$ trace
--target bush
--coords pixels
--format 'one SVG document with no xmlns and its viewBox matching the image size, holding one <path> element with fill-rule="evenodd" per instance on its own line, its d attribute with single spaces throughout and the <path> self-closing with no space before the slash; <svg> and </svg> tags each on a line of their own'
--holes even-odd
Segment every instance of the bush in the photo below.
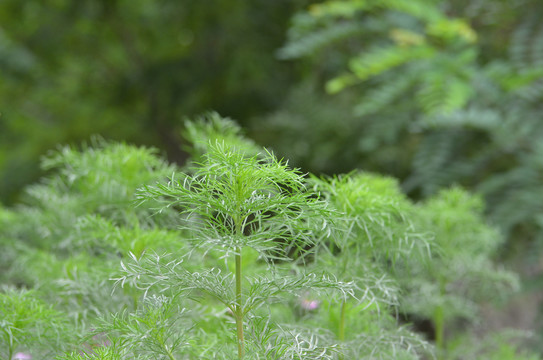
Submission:
<svg viewBox="0 0 543 360">
<path fill-rule="evenodd" d="M 233 123 L 213 115 L 192 124 L 188 135 L 201 144 L 190 167 L 179 169 L 164 162 L 152 150 L 101 141 L 80 151 L 65 148 L 43 160 L 52 173 L 27 191 L 27 204 L 14 209 L 1 209 L 0 220 L 5 229 L 0 240 L 10 250 L 2 253 L 5 285 L 35 289 L 31 292 L 7 289 L 2 292 L 4 335 L 4 358 L 9 360 L 15 351 L 26 351 L 35 356 L 51 354 L 59 359 L 233 359 L 383 359 L 452 358 L 460 353 L 467 358 L 496 353 L 493 349 L 472 347 L 465 334 L 472 334 L 480 306 L 493 298 L 511 293 L 517 283 L 514 274 L 497 270 L 490 259 L 502 237 L 482 221 L 482 201 L 455 187 L 417 205 L 402 195 L 395 180 L 364 172 L 325 178 L 306 176 L 265 150 L 254 153 L 255 145 L 245 140 Z M 416 325 L 421 319 L 432 323 L 435 330 L 424 333 Z M 503 341 L 502 354 L 516 354 L 515 346 Z M 223 138 L 211 129 L 228 129 L 228 136 Z"/>
</svg>

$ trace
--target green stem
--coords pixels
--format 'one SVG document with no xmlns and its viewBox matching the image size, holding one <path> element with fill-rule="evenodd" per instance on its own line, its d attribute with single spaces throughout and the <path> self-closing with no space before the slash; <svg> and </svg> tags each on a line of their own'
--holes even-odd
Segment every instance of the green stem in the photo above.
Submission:
<svg viewBox="0 0 543 360">
<path fill-rule="evenodd" d="M 444 345 L 444 332 L 445 322 L 444 309 L 442 305 L 439 305 L 434 311 L 435 338 L 436 347 L 437 351 L 437 360 L 443 359 Z M 440 291 L 441 299 L 445 295 L 446 289 L 446 285 L 445 281 L 441 280 L 440 283 Z"/>
<path fill-rule="evenodd" d="M 338 332 L 338 338 L 341 343 L 343 343 L 345 339 L 345 311 L 346 301 L 347 300 L 343 299 L 341 304 L 340 311 L 340 318 Z M 339 360 L 343 360 L 344 359 L 343 354 L 339 354 L 338 358 Z"/>
<path fill-rule="evenodd" d="M 340 318 L 338 336 L 339 339 L 342 343 L 345 339 L 345 300 L 342 300 L 340 311 Z"/>
<path fill-rule="evenodd" d="M 235 316 L 237 328 L 238 352 L 238 358 L 241 359 L 243 358 L 245 353 L 244 346 L 243 318 L 242 297 L 241 259 L 241 248 L 237 247 L 237 253 L 235 256 L 235 271 L 236 289 L 236 309 Z"/>
<path fill-rule="evenodd" d="M 437 352 L 437 360 L 441 360 L 443 351 L 444 343 L 444 314 L 442 306 L 438 306 L 434 312 L 435 336 L 435 340 Z"/>
<path fill-rule="evenodd" d="M 166 353 L 169 359 L 172 360 L 176 360 L 172 353 L 168 348 L 162 338 L 160 337 L 161 338 L 157 339 L 159 343 L 162 347 Z"/>
<path fill-rule="evenodd" d="M 176 360 L 172 353 L 167 349 L 166 348 L 166 352 L 167 354 L 169 359 L 172 360 Z"/>
</svg>

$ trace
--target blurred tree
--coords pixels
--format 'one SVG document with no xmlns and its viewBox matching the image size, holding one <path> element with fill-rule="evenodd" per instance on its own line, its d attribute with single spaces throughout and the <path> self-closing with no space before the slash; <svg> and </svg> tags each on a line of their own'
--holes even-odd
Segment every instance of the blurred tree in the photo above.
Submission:
<svg viewBox="0 0 543 360">
<path fill-rule="evenodd" d="M 416 0 L 407 2 L 394 0 L 331 0 L 314 4 L 294 16 L 286 45 L 277 53 L 284 59 L 299 59 L 314 70 L 306 84 L 292 91 L 283 108 L 268 117 L 268 129 L 260 141 L 273 145 L 278 152 L 288 154 L 295 164 L 314 172 L 334 173 L 339 169 L 361 168 L 391 174 L 403 180 L 402 187 L 414 197 L 425 197 L 456 183 L 481 192 L 490 204 L 488 210 L 491 218 L 516 239 L 531 243 L 540 236 L 543 214 L 543 193 L 540 185 L 543 181 L 542 146 L 543 134 L 541 101 L 543 92 L 543 28 L 538 20 L 543 14 L 543 3 L 527 0 L 519 2 L 481 0 L 471 1 Z M 337 116 L 325 116 L 324 106 Z M 304 137 L 292 130 L 304 128 Z"/>
<path fill-rule="evenodd" d="M 179 135 L 180 118 L 214 108 L 223 114 L 245 119 L 272 110 L 280 103 L 283 90 L 298 77 L 290 64 L 278 61 L 273 52 L 283 44 L 289 17 L 308 1 L 234 1 L 218 0 L 213 2 L 164 0 L 156 2 L 143 0 L 84 0 L 75 2 L 62 0 L 4 0 L 0 7 L 0 94 L 2 100 L 0 129 L 0 201 L 15 201 L 20 187 L 38 177 L 38 158 L 58 143 L 77 143 L 95 133 L 113 139 L 124 139 L 141 144 L 154 145 L 166 150 L 172 160 L 181 161 L 187 156 L 181 151 Z"/>
</svg>

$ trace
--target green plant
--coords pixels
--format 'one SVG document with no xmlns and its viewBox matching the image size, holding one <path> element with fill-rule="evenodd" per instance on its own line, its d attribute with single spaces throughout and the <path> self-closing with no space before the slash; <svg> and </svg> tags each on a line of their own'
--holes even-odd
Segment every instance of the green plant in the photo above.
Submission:
<svg viewBox="0 0 543 360">
<path fill-rule="evenodd" d="M 262 150 L 254 141 L 244 135 L 243 129 L 233 119 L 222 117 L 216 112 L 211 112 L 190 120 L 185 120 L 185 128 L 182 134 L 184 138 L 191 144 L 184 149 L 191 155 L 191 161 L 196 162 L 202 161 L 204 156 L 216 142 L 221 142 L 232 148 L 232 150 L 251 156 L 259 154 Z"/>
<path fill-rule="evenodd" d="M 443 191 L 421 204 L 414 204 L 402 194 L 396 180 L 375 175 L 356 173 L 327 179 L 312 179 L 315 185 L 327 200 L 344 214 L 345 234 L 332 250 L 332 257 L 318 257 L 325 267 L 334 271 L 340 279 L 353 279 L 364 292 L 364 302 L 356 307 L 342 305 L 334 322 L 339 327 L 338 338 L 345 340 L 345 318 L 351 318 L 358 312 L 357 319 L 370 316 L 372 310 L 395 309 L 414 322 L 429 319 L 434 328 L 427 336 L 435 339 L 437 358 L 443 359 L 453 356 L 448 346 L 465 333 L 456 328 L 459 322 L 477 327 L 480 308 L 492 299 L 503 298 L 518 288 L 518 280 L 515 274 L 498 268 L 492 261 L 493 255 L 503 239 L 497 230 L 487 225 L 483 220 L 481 199 L 458 188 Z M 350 349 L 363 349 L 375 358 L 387 358 L 390 349 L 402 354 L 402 345 L 391 340 L 399 330 L 397 326 L 387 327 L 382 319 L 378 330 L 355 326 L 348 331 Z M 416 356 L 421 352 L 428 351 L 427 344 L 403 328 L 407 356 Z M 384 341 L 370 347 L 354 335 L 359 331 L 366 336 L 383 336 Z M 363 315 L 360 308 L 370 312 Z M 489 357 L 492 352 L 485 348 Z M 351 316 L 343 315 L 348 310 Z M 461 345 L 456 350 L 461 351 Z"/>
<path fill-rule="evenodd" d="M 136 306 L 140 294 L 134 288 L 111 295 L 110 275 L 118 268 L 119 259 L 129 251 L 140 254 L 149 249 L 167 250 L 173 243 L 178 250 L 182 243 L 179 232 L 171 230 L 175 227 L 167 213 L 156 217 L 150 222 L 148 218 L 153 210 L 142 207 L 136 209 L 132 206 L 134 191 L 143 183 L 166 178 L 175 168 L 158 157 L 155 150 L 95 139 L 81 151 L 71 147 L 64 147 L 44 158 L 43 163 L 50 173 L 40 183 L 28 188 L 25 194 L 25 203 L 13 209 L 0 209 L 0 243 L 3 250 L 0 255 L 2 264 L 1 281 L 11 287 L 34 289 L 44 304 L 54 304 L 56 310 L 65 314 L 67 323 L 85 333 L 98 316 Z M 72 344 L 51 341 L 51 353 L 56 353 Z M 34 356 L 38 356 L 41 350 L 31 342 L 29 348 Z M 60 339 L 69 334 L 59 326 L 57 330 Z M 52 328 L 58 325 L 50 321 Z"/>
<path fill-rule="evenodd" d="M 450 342 L 447 347 L 447 352 L 446 359 L 457 360 L 469 358 L 482 358 L 494 360 L 536 360 L 541 359 L 540 355 L 519 345 L 527 340 L 532 340 L 533 335 L 522 331 L 514 330 L 503 330 L 494 332 L 483 337 L 472 332 L 468 332 Z"/>
<path fill-rule="evenodd" d="M 446 358 L 447 339 L 454 339 L 454 323 L 460 321 L 470 324 L 475 324 L 482 304 L 487 301 L 499 299 L 517 289 L 519 285 L 517 276 L 511 272 L 499 268 L 490 260 L 503 239 L 498 231 L 484 223 L 482 216 L 483 207 L 480 198 L 469 194 L 458 188 L 453 188 L 441 191 L 421 205 L 414 218 L 415 223 L 432 234 L 434 238 L 430 243 L 432 257 L 423 262 L 407 257 L 399 264 L 402 270 L 397 273 L 396 277 L 404 290 L 405 295 L 401 304 L 402 311 L 415 317 L 432 319 L 435 330 L 435 340 L 439 359 Z"/>
<path fill-rule="evenodd" d="M 482 193 L 489 204 L 487 211 L 491 220 L 500 225 L 511 239 L 510 246 L 518 239 L 521 245 L 536 238 L 542 229 L 537 215 L 541 212 L 540 174 L 541 138 L 540 110 L 542 78 L 541 27 L 534 14 L 541 14 L 540 4 L 534 2 L 525 7 L 516 7 L 508 2 L 480 0 L 469 4 L 456 1 L 428 1 L 350 0 L 346 1 L 325 1 L 313 4 L 294 17 L 287 42 L 280 52 L 282 58 L 301 59 L 317 70 L 315 87 L 325 87 L 330 92 L 341 93 L 324 100 L 318 90 L 311 90 L 302 103 L 296 89 L 281 111 L 269 117 L 269 128 L 262 140 L 276 145 L 276 152 L 287 154 L 299 166 L 303 165 L 312 171 L 336 172 L 337 164 L 326 159 L 330 152 L 351 164 L 349 170 L 356 167 L 393 175 L 401 179 L 403 189 L 415 198 L 429 196 L 448 186 L 458 184 Z M 308 110 L 324 102 L 327 108 L 335 107 L 345 124 L 331 127 L 318 115 Z M 341 141 L 331 142 L 326 135 L 331 132 Z M 341 113 L 346 105 L 353 114 Z M 297 141 L 300 130 L 305 132 L 303 139 Z M 343 149 L 342 143 L 351 145 Z"/>
<path fill-rule="evenodd" d="M 379 39 L 368 46 L 363 46 L 360 54 L 350 57 L 347 64 L 348 72 L 329 80 L 325 88 L 331 93 L 336 93 L 349 86 L 370 80 L 395 69 L 402 69 L 393 80 L 394 86 L 385 78 L 375 84 L 355 110 L 359 115 L 370 114 L 394 100 L 397 96 L 414 87 L 417 91 L 416 100 L 426 113 L 447 113 L 463 107 L 473 95 L 470 84 L 473 63 L 476 55 L 474 45 L 477 35 L 465 20 L 446 16 L 439 8 L 437 2 L 420 0 L 407 3 L 400 1 L 378 0 L 354 1 L 328 1 L 311 5 L 307 12 L 298 14 L 289 35 L 289 42 L 280 53 L 286 58 L 295 58 L 311 54 L 317 46 L 331 45 L 346 39 L 333 37 L 328 41 L 321 41 L 308 47 L 308 38 L 326 37 L 321 33 L 334 32 L 347 26 L 359 30 L 347 32 L 348 38 L 363 37 L 369 38 L 368 32 L 388 37 Z M 377 23 L 371 18 L 376 15 L 382 17 L 382 24 Z M 362 28 L 368 31 L 363 33 Z"/>
<path fill-rule="evenodd" d="M 343 301 L 339 307 L 339 316 L 334 316 L 333 323 L 338 329 L 336 333 L 339 340 L 347 345 L 349 358 L 388 359 L 398 357 L 415 358 L 432 353 L 431 345 L 409 329 L 398 326 L 397 320 L 389 314 L 396 312 L 402 301 L 401 291 L 396 278 L 396 263 L 411 259 L 424 263 L 431 254 L 428 236 L 414 225 L 415 206 L 400 192 L 397 182 L 393 179 L 371 174 L 354 172 L 350 174 L 324 179 L 312 178 L 312 183 L 334 207 L 344 215 L 340 221 L 344 234 L 334 243 L 327 255 L 318 257 L 319 265 L 331 270 L 341 279 L 353 280 L 358 286 L 360 293 L 356 295 L 359 301 L 355 303 Z M 372 322 L 377 322 L 380 326 L 371 326 Z M 348 319 L 357 319 L 358 325 L 353 321 Z"/>
<path fill-rule="evenodd" d="M 37 297 L 33 291 L 17 290 L 7 288 L 0 291 L 0 359 L 5 360 L 11 360 L 16 351 L 31 347 L 35 349 L 40 349 L 43 355 L 52 349 L 57 350 L 64 347 L 69 344 L 69 330 L 68 323 L 61 313 L 57 311 Z"/>
<path fill-rule="evenodd" d="M 338 282 L 330 275 L 303 274 L 303 276 L 294 276 L 282 273 L 280 264 L 294 260 L 304 262 L 311 248 L 319 246 L 320 234 L 330 235 L 333 218 L 325 203 L 305 188 L 303 177 L 295 170 L 289 170 L 286 164 L 278 160 L 271 153 L 248 157 L 242 153 L 219 142 L 210 147 L 202 162 L 193 169 L 193 175 L 181 174 L 175 175 L 168 184 L 160 184 L 153 187 L 147 186 L 139 192 L 138 198 L 142 204 L 149 200 L 165 204 L 158 211 L 175 207 L 184 218 L 193 246 L 206 252 L 221 252 L 225 263 L 234 263 L 231 273 L 227 264 L 226 273 L 215 267 L 204 271 L 192 272 L 182 267 L 183 258 L 162 265 L 158 256 L 155 263 L 133 258 L 134 262 L 123 265 L 126 274 L 118 279 L 119 284 L 131 283 L 147 292 L 154 286 L 176 292 L 198 290 L 224 304 L 235 318 L 237 352 L 240 359 L 245 356 L 247 318 L 254 317 L 254 312 L 267 303 L 280 300 L 280 293 L 294 294 L 303 289 L 338 290 L 345 296 L 353 295 L 352 284 Z M 258 276 L 248 277 L 243 271 L 243 256 L 245 249 L 252 249 L 269 267 L 267 276 L 262 273 Z M 324 351 L 322 356 L 329 356 L 329 351 Z"/>
<path fill-rule="evenodd" d="M 506 294 L 514 284 L 514 275 L 497 271 L 490 258 L 500 240 L 498 233 L 483 222 L 481 201 L 456 188 L 417 205 L 403 196 L 395 179 L 359 172 L 327 178 L 307 177 L 266 151 L 254 154 L 255 145 L 241 137 L 238 126 L 213 114 L 188 127 L 193 141 L 200 146 L 191 165 L 182 172 L 152 154 L 152 150 L 104 142 L 80 151 L 67 147 L 49 157 L 48 163 L 54 165 L 48 177 L 28 191 L 27 205 L 12 209 L 0 208 L 0 244 L 8 250 L 2 252 L 2 281 L 12 286 L 34 288 L 33 292 L 6 290 L 5 306 L 10 314 L 32 315 L 32 309 L 38 309 L 34 324 L 3 325 L 14 334 L 30 334 L 17 340 L 21 350 L 58 359 L 233 359 L 414 359 L 434 356 L 432 342 L 424 339 L 416 322 L 417 318 L 434 323 L 437 347 L 442 358 L 473 354 L 480 356 L 515 353 L 515 347 L 507 340 L 500 354 L 488 347 L 473 349 L 466 337 L 477 329 L 457 327 L 457 321 L 478 320 L 478 309 L 490 294 Z M 54 310 L 47 302 L 67 315 L 56 322 L 54 315 L 42 323 L 39 314 Z M 402 318 L 415 324 L 402 324 Z M 228 135 L 220 141 L 222 130 Z"/>
</svg>

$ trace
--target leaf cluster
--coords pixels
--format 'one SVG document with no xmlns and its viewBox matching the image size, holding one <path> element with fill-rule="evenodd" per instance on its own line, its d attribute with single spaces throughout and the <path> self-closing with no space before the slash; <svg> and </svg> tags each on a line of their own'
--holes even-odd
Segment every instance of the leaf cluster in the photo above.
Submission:
<svg viewBox="0 0 543 360">
<path fill-rule="evenodd" d="M 167 184 L 159 184 L 153 187 L 147 186 L 138 193 L 138 202 L 155 201 L 164 203 L 157 211 L 175 208 L 186 218 L 198 247 L 221 249 L 227 254 L 234 251 L 239 247 L 246 246 L 256 249 L 265 260 L 285 260 L 291 251 L 301 251 L 315 242 L 313 229 L 317 220 L 322 229 L 326 229 L 327 225 L 325 218 L 329 213 L 325 203 L 306 191 L 302 175 L 296 171 L 287 171 L 288 165 L 278 160 L 270 153 L 261 159 L 256 156 L 248 157 L 223 143 L 216 143 L 205 156 L 204 162 L 195 166 L 192 175 L 182 174 L 179 179 L 172 178 Z M 279 250 L 278 243 L 283 243 L 283 249 Z"/>
</svg>

